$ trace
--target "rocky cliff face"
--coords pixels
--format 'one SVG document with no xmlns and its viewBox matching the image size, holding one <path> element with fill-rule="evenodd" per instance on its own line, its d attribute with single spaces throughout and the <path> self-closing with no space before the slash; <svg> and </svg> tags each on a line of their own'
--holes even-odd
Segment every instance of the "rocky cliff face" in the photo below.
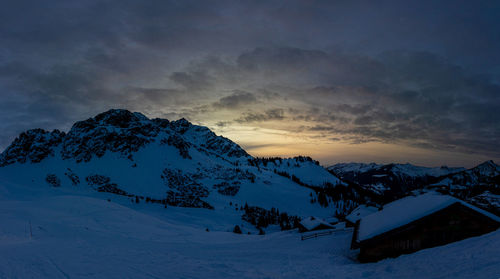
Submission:
<svg viewBox="0 0 500 279">
<path fill-rule="evenodd" d="M 16 163 L 37 163 L 50 156 L 54 156 L 54 151 L 56 147 L 60 146 L 65 136 L 65 133 L 55 130 L 51 132 L 45 131 L 41 129 L 33 129 L 22 133 L 12 143 L 0 156 L 0 167 Z"/>
</svg>

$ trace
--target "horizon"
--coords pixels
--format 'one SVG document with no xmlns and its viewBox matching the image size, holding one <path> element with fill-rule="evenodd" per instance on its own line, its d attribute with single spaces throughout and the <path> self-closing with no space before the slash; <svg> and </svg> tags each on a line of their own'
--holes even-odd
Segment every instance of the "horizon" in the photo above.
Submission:
<svg viewBox="0 0 500 279">
<path fill-rule="evenodd" d="M 4 150 L 20 132 L 34 128 L 68 130 L 74 122 L 88 118 L 113 107 L 142 112 L 145 116 L 172 119 L 185 118 L 232 140 L 254 156 L 309 156 L 325 165 L 343 162 L 408 163 L 425 166 L 472 167 L 487 160 L 500 161 L 500 67 L 500 23 L 495 12 L 500 8 L 500 3 L 453 1 L 407 3 L 399 1 L 387 1 L 382 4 L 362 1 L 349 2 L 297 1 L 234 2 L 164 1 L 145 3 L 90 0 L 81 2 L 54 1 L 48 4 L 31 1 L 8 3 L 0 13 L 0 149 Z"/>
</svg>

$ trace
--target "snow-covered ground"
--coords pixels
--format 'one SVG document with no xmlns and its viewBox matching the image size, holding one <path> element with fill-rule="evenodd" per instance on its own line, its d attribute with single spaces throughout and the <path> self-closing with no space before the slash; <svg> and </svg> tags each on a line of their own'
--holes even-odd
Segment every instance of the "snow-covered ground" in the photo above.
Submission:
<svg viewBox="0 0 500 279">
<path fill-rule="evenodd" d="M 263 235 L 238 235 L 230 232 L 206 230 L 188 218 L 202 218 L 207 209 L 193 209 L 193 215 L 172 207 L 155 210 L 150 207 L 132 204 L 121 204 L 94 196 L 71 195 L 66 193 L 28 192 L 22 197 L 12 194 L 13 185 L 0 185 L 2 196 L 0 200 L 0 278 L 498 278 L 500 274 L 500 231 L 475 238 L 371 264 L 361 264 L 354 261 L 355 253 L 349 249 L 352 231 L 340 231 L 328 236 L 301 241 L 298 231 L 276 232 Z M 217 218 L 210 214 L 204 221 L 209 227 L 217 223 Z M 30 238 L 30 222 L 32 233 Z"/>
</svg>

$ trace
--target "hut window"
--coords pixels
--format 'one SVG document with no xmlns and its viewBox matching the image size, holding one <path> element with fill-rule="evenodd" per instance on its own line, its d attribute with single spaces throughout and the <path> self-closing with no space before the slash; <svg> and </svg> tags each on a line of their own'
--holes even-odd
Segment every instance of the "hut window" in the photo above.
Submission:
<svg viewBox="0 0 500 279">
<path fill-rule="evenodd" d="M 413 245 L 414 245 L 413 240 L 398 240 L 400 241 L 396 241 L 393 243 L 393 247 L 396 249 L 405 250 L 412 249 Z"/>
<path fill-rule="evenodd" d="M 414 240 L 413 241 L 413 249 L 420 249 L 421 243 L 420 244 L 420 239 L 416 239 Z"/>
</svg>

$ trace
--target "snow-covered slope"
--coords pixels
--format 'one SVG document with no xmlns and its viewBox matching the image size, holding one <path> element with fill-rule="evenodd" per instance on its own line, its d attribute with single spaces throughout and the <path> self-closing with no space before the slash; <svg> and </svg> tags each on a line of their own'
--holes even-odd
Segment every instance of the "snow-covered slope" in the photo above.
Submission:
<svg viewBox="0 0 500 279">
<path fill-rule="evenodd" d="M 264 235 L 239 235 L 228 232 L 208 231 L 188 224 L 192 217 L 175 209 L 163 210 L 159 208 L 146 211 L 146 205 L 123 206 L 113 201 L 109 202 L 98 196 L 93 197 L 61 193 L 47 195 L 45 189 L 39 193 L 19 199 L 1 197 L 0 204 L 0 278 L 212 278 L 420 278 L 496 278 L 500 272 L 500 260 L 498 256 L 500 244 L 500 231 L 489 234 L 375 263 L 361 264 L 354 260 L 355 254 L 349 249 L 353 230 L 338 231 L 331 235 L 302 241 L 297 231 L 276 232 Z M 0 192 L 24 190 L 0 181 Z M 216 223 L 214 219 L 207 220 Z"/>
<path fill-rule="evenodd" d="M 257 160 L 249 155 L 240 147 L 228 139 L 216 135 L 205 127 L 194 125 L 183 119 L 171 122 L 165 119 L 150 119 L 139 113 L 134 113 L 124 110 L 111 110 L 86 120 L 75 123 L 68 133 L 57 131 L 49 132 L 38 129 L 22 133 L 0 156 L 0 178 L 7 183 L 24 187 L 25 191 L 13 191 L 8 187 L 3 189 L 16 198 L 21 198 L 31 191 L 58 194 L 62 193 L 107 198 L 129 207 L 147 204 L 146 208 L 162 208 L 166 213 L 174 210 L 184 212 L 200 226 L 208 226 L 205 218 L 218 220 L 216 227 L 208 229 L 231 230 L 234 225 L 242 226 L 248 222 L 256 224 L 261 216 L 266 216 L 266 226 L 279 225 L 283 228 L 293 227 L 294 217 L 312 216 L 329 217 L 340 210 L 349 210 L 355 203 L 342 200 L 328 203 L 310 202 L 318 195 L 316 191 L 275 172 L 274 168 L 268 168 L 253 164 Z M 290 172 L 306 182 L 316 186 L 326 182 L 336 185 L 343 183 L 311 160 L 287 159 L 293 164 L 279 167 Z"/>
<path fill-rule="evenodd" d="M 286 177 L 295 177 L 295 180 L 303 183 L 307 185 L 323 187 L 326 184 L 347 186 L 347 184 L 323 168 L 319 167 L 319 162 L 312 159 L 313 158 L 300 156 L 298 157 L 282 159 L 284 158 L 258 158 L 251 161 L 251 164 L 263 169 L 267 169 Z"/>
</svg>

